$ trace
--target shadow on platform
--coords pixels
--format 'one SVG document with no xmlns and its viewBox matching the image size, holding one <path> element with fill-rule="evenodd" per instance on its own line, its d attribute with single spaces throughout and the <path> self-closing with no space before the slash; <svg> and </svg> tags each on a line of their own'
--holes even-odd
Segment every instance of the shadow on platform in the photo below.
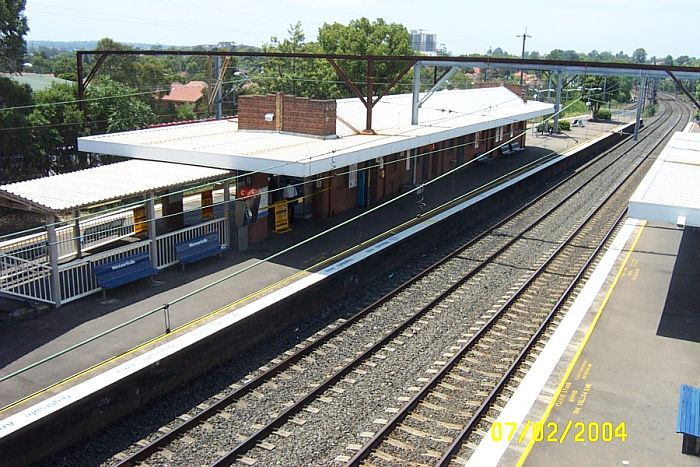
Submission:
<svg viewBox="0 0 700 467">
<path fill-rule="evenodd" d="M 679 248 L 660 322 L 657 331 L 656 335 L 700 343 L 700 229 L 686 228 L 683 234 Z"/>
</svg>

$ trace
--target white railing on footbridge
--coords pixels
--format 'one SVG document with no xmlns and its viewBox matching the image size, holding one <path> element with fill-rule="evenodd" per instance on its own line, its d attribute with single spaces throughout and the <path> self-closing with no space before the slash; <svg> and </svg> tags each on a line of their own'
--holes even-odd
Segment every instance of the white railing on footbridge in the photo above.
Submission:
<svg viewBox="0 0 700 467">
<path fill-rule="evenodd" d="M 38 261 L 31 261 L 16 256 L 5 254 L 0 254 L 0 291 L 9 295 L 25 299 L 29 299 L 49 303 L 54 303 L 51 287 L 51 268 L 46 262 Z"/>
</svg>

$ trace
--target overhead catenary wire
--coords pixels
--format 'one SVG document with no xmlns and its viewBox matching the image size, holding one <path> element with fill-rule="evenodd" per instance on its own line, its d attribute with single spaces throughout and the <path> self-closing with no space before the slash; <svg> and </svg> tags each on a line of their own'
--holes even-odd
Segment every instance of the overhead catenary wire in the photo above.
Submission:
<svg viewBox="0 0 700 467">
<path fill-rule="evenodd" d="M 216 183 L 223 183 L 227 181 L 232 181 L 257 173 L 268 173 L 293 163 L 292 161 L 279 163 L 254 171 L 221 179 Z M 59 221 L 41 226 L 10 234 L 4 236 L 0 236 L 0 240 L 6 237 L 15 236 L 26 233 L 34 232 L 38 232 L 49 226 L 60 226 L 64 223 L 72 222 L 77 219 L 73 218 L 68 221 Z M 457 112 L 440 121 L 446 121 L 468 115 L 478 114 L 486 110 L 497 107 L 502 104 L 492 105 L 466 112 L 460 113 Z M 124 209 L 125 207 L 142 205 L 145 201 L 155 200 L 155 197 L 151 198 L 150 197 L 124 205 L 124 204 L 115 207 L 101 212 L 100 215 L 104 215 L 116 211 Z M 207 186 L 214 182 L 207 182 L 198 186 L 185 188 L 168 193 L 170 194 L 177 194 Z M 310 161 L 327 156 L 333 151 L 328 151 L 303 160 Z M 349 146 L 347 149 L 360 146 L 365 142 L 358 142 L 357 144 Z M 407 129 L 397 134 L 400 135 L 412 131 L 412 127 Z M 519 98 L 508 99 L 506 102 L 519 100 Z M 513 118 L 506 118 L 514 122 L 520 121 Z M 383 138 L 391 137 L 388 135 Z"/>
<path fill-rule="evenodd" d="M 150 310 L 82 341 L 4 376 L 0 377 L 0 383 L 46 363 L 125 327 L 172 306 L 260 265 L 287 253 L 297 248 L 365 217 L 393 203 L 449 176 L 475 162 L 475 158 L 450 170 L 399 195 L 323 231 L 253 263 L 205 285 L 193 291 L 176 298 L 156 308 Z M 526 129 L 503 143 L 505 144 L 515 140 L 530 130 Z M 379 235 L 384 235 L 393 231 L 404 224 L 385 230 Z M 484 153 L 488 154 L 498 150 L 499 145 Z M 460 195 L 450 201 L 453 202 L 464 195 Z M 545 120 L 552 119 L 552 115 Z"/>
</svg>

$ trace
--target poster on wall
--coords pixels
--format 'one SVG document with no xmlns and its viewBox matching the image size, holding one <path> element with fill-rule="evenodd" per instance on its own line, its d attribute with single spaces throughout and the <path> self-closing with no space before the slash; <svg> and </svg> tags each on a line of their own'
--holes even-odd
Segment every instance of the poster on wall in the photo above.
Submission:
<svg viewBox="0 0 700 467">
<path fill-rule="evenodd" d="M 348 181 L 348 188 L 353 188 L 357 186 L 357 173 L 358 165 L 356 164 L 352 164 L 349 166 Z"/>
<path fill-rule="evenodd" d="M 267 216 L 269 208 L 269 195 L 268 190 L 270 189 L 266 186 L 258 189 L 259 194 L 260 198 L 260 202 L 257 216 L 258 218 Z"/>
</svg>

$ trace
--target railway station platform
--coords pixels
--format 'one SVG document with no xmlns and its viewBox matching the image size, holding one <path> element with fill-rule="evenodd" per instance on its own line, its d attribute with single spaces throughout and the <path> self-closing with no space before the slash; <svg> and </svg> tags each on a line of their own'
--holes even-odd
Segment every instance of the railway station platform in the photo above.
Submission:
<svg viewBox="0 0 700 467">
<path fill-rule="evenodd" d="M 558 465 L 564 462 L 570 465 L 696 466 L 699 458 L 681 453 L 682 435 L 675 432 L 680 384 L 700 386 L 700 316 L 698 312 L 700 270 L 696 267 L 700 250 L 700 229 L 681 229 L 668 224 L 648 223 L 631 219 L 619 233 L 613 261 L 609 265 L 604 258 L 588 283 L 598 283 L 592 293 L 583 288 L 577 300 L 588 301 L 571 338 L 562 350 L 545 347 L 541 355 L 563 353 L 543 387 L 525 379 L 496 422 L 504 430 L 517 427 L 510 442 L 495 442 L 493 433 L 489 432 L 467 465 L 532 466 Z M 545 366 L 534 364 L 529 375 L 544 371 Z M 537 441 L 533 435 L 536 426 L 544 428 Z M 578 313 L 576 303 L 570 310 Z M 525 410 L 511 410 L 518 405 Z"/>
<path fill-rule="evenodd" d="M 552 459 L 565 459 L 572 465 L 602 465 L 697 466 L 700 459 L 681 453 L 682 435 L 675 432 L 680 385 L 700 386 L 700 316 L 697 305 L 700 301 L 700 271 L 697 267 L 697 259 L 700 252 L 700 229 L 683 230 L 667 224 L 650 223 L 636 228 L 623 252 L 621 268 L 610 280 L 610 285 L 604 288 L 604 302 L 597 306 L 593 332 L 585 335 L 580 347 L 554 391 L 552 401 L 545 410 L 548 422 L 553 422 L 561 435 L 569 420 L 581 423 L 564 442 L 535 442 L 528 453 L 529 444 L 519 458 L 525 466 L 548 465 Z"/>
<path fill-rule="evenodd" d="M 700 387 L 700 269 L 697 265 L 700 257 L 700 227 L 630 218 L 620 230 L 608 251 L 600 261 L 559 325 L 489 431 L 475 450 L 467 465 L 490 466 L 590 465 L 697 466 L 699 458 L 682 453 L 683 435 L 676 432 L 681 384 Z M 688 197 L 674 195 L 682 192 L 679 182 L 658 176 L 658 169 L 652 168 L 638 190 L 667 193 L 657 209 L 676 210 L 676 216 L 661 218 L 675 219 L 680 209 L 692 209 Z M 654 164 L 674 164 L 675 151 L 689 149 L 677 143 L 683 135 L 693 131 L 692 125 L 683 133 L 676 133 Z"/>
<path fill-rule="evenodd" d="M 590 123 L 585 127 L 576 127 L 564 135 L 528 135 L 527 149 L 514 156 L 500 157 L 484 163 L 474 164 L 437 184 L 427 186 L 422 197 L 409 196 L 315 241 L 307 243 L 269 261 L 261 261 L 361 213 L 360 207 L 328 219 L 296 220 L 290 232 L 275 236 L 243 252 L 229 251 L 220 257 L 201 261 L 182 272 L 178 266 L 161 272 L 150 285 L 146 279 L 108 292 L 106 300 L 96 295 L 68 304 L 56 311 L 50 311 L 30 320 L 13 323 L 0 323 L 0 377 L 51 356 L 141 315 L 146 311 L 190 294 L 237 271 L 243 272 L 210 288 L 170 310 L 170 328 L 178 331 L 166 335 L 163 313 L 157 313 L 81 347 L 0 384 L 0 420 L 63 391 L 172 339 L 302 277 L 307 269 L 455 197 L 549 154 L 575 152 L 579 146 L 608 133 L 619 126 L 621 122 Z"/>
</svg>

